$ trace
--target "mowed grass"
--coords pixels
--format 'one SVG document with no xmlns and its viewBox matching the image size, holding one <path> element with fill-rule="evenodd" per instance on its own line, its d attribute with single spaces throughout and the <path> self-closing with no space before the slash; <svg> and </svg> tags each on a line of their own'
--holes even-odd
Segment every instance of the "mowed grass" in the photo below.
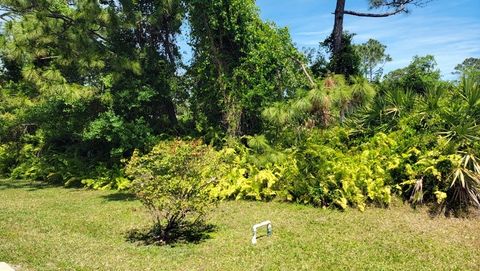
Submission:
<svg viewBox="0 0 480 271">
<path fill-rule="evenodd" d="M 67 189 L 22 181 L 0 181 L 0 260 L 19 266 L 21 270 L 480 270 L 480 219 L 464 219 L 429 218 L 425 210 L 416 211 L 399 203 L 389 209 L 370 208 L 363 213 L 353 210 L 342 212 L 292 204 L 249 202 L 241 201 L 221 203 L 211 215 L 210 220 L 216 227 L 210 238 L 197 244 L 181 244 L 161 247 L 137 245 L 126 241 L 126 234 L 129 230 L 148 226 L 150 219 L 140 203 L 130 197 L 113 192 Z M 260 238 L 256 247 L 250 244 L 252 224 L 268 219 L 273 222 L 274 236 Z"/>
</svg>

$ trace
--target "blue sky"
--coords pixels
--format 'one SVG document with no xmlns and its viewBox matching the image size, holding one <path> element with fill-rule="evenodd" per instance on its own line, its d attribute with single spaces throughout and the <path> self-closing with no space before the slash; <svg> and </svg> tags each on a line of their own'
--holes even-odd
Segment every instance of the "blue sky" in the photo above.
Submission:
<svg viewBox="0 0 480 271">
<path fill-rule="evenodd" d="M 480 0 L 434 0 L 422 8 L 413 7 L 409 14 L 403 14 L 385 18 L 367 18 L 346 16 L 344 25 L 344 29 L 356 34 L 353 42 L 358 43 L 366 42 L 370 37 L 376 39 L 387 46 L 387 53 L 392 56 L 393 61 L 385 65 L 385 72 L 406 66 L 415 55 L 434 55 L 445 79 L 453 79 L 451 73 L 456 65 L 468 57 L 480 57 Z M 263 19 L 274 22 L 281 27 L 288 27 L 294 41 L 298 48 L 309 47 L 318 48 L 318 43 L 323 40 L 331 33 L 333 26 L 333 12 L 336 4 L 336 0 L 256 0 Z M 368 0 L 346 0 L 346 9 L 360 11 L 368 11 Z"/>
</svg>

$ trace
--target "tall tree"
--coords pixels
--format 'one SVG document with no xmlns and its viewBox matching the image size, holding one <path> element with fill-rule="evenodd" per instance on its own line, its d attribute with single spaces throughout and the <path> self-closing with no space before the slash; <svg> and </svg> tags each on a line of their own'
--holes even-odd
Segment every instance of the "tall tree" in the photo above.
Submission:
<svg viewBox="0 0 480 271">
<path fill-rule="evenodd" d="M 334 53 L 334 38 L 332 34 L 324 41 L 320 43 L 321 47 L 326 49 L 330 56 L 329 62 L 326 66 L 327 70 L 336 74 L 343 74 L 347 79 L 351 76 L 356 76 L 361 74 L 360 68 L 361 62 L 359 55 L 356 51 L 354 46 L 352 42 L 354 35 L 344 31 L 342 39 L 344 44 L 341 49 L 336 53 Z"/>
<path fill-rule="evenodd" d="M 3 26 L 4 37 L 0 39 L 0 55 L 9 64 L 5 78 L 19 81 L 26 86 L 19 89 L 29 88 L 28 94 L 33 106 L 23 122 L 33 126 L 45 136 L 49 148 L 73 148 L 83 146 L 85 152 L 96 152 L 107 158 L 114 155 L 117 160 L 134 148 L 146 146 L 152 134 L 166 133 L 177 123 L 173 98 L 178 78 L 176 72 L 180 57 L 175 43 L 184 15 L 183 0 L 160 1 L 156 0 L 104 0 L 100 1 L 80 0 L 71 1 L 55 0 L 22 1 L 12 0 L 0 0 L 1 19 L 6 21 Z M 99 147 L 88 149 L 87 144 Z M 15 88 L 10 92 L 21 92 Z"/>
<path fill-rule="evenodd" d="M 480 58 L 476 58 L 471 57 L 467 58 L 462 62 L 463 63 L 457 65 L 455 68 L 455 72 L 452 74 L 462 74 L 466 72 L 474 72 L 479 73 L 480 71 Z"/>
<path fill-rule="evenodd" d="M 371 17 L 375 18 L 382 17 L 386 17 L 402 13 L 406 13 L 409 12 L 409 7 L 414 6 L 422 6 L 431 1 L 432 0 L 369 0 L 369 5 L 370 9 L 383 9 L 386 11 L 380 13 L 360 12 L 348 10 L 345 9 L 346 5 L 346 0 L 337 0 L 336 5 L 334 21 L 334 27 L 332 35 L 333 37 L 333 53 L 336 54 L 342 49 L 343 45 L 343 38 L 342 36 L 344 31 L 343 28 L 344 15 L 350 15 L 364 17 Z"/>
<path fill-rule="evenodd" d="M 190 0 L 188 6 L 189 23 L 192 29 L 192 44 L 194 49 L 193 64 L 189 71 L 192 81 L 192 104 L 198 126 L 205 126 L 219 128 L 231 135 L 257 133 L 261 127 L 261 112 L 262 108 L 272 103 L 292 96 L 298 88 L 305 85 L 305 80 L 302 55 L 296 50 L 286 29 L 280 29 L 273 25 L 262 21 L 254 0 Z"/>
<path fill-rule="evenodd" d="M 356 51 L 360 57 L 361 63 L 361 69 L 365 77 L 372 81 L 380 78 L 383 72 L 383 65 L 387 62 L 392 61 L 392 59 L 389 55 L 385 53 L 386 46 L 382 44 L 378 41 L 374 39 L 370 39 L 365 43 L 355 46 Z M 377 66 L 382 65 L 379 67 Z"/>
</svg>

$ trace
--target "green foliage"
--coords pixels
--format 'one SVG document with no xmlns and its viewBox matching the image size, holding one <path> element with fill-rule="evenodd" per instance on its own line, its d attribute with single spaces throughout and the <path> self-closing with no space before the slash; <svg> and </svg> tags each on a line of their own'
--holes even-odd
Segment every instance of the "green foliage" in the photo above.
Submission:
<svg viewBox="0 0 480 271">
<path fill-rule="evenodd" d="M 216 154 L 212 148 L 199 141 L 187 141 L 176 140 L 169 142 L 163 142 L 155 146 L 152 151 L 144 155 L 140 155 L 138 151 L 134 153 L 126 168 L 126 173 L 132 180 L 131 189 L 148 209 L 152 215 L 154 222 L 154 227 L 161 240 L 168 242 L 173 232 L 184 226 L 187 222 L 194 223 L 201 221 L 209 208 L 211 207 L 212 201 L 209 196 L 209 190 L 217 183 L 216 173 Z"/>
<path fill-rule="evenodd" d="M 383 166 L 388 157 L 390 145 L 395 143 L 386 141 L 386 135 L 380 135 L 356 149 L 346 150 L 340 146 L 348 140 L 348 132 L 335 129 L 326 133 L 321 133 L 309 138 L 297 157 L 300 161 L 300 170 L 304 175 L 305 181 L 297 183 L 297 191 L 299 199 L 304 202 L 310 202 L 322 206 L 336 205 L 341 208 L 345 208 L 349 205 L 355 206 L 361 210 L 365 208 L 366 204 L 371 203 L 386 206 L 390 203 L 390 188 L 387 184 L 389 179 L 387 170 Z M 344 133 L 343 137 L 334 138 Z"/>
<path fill-rule="evenodd" d="M 69 1 L 50 0 L 34 1 L 0 0 L 2 24 L 0 34 L 0 174 L 15 178 L 40 180 L 69 187 L 82 185 L 94 189 L 133 189 L 152 212 L 160 235 L 167 239 L 171 229 L 202 216 L 213 199 L 282 200 L 344 209 L 351 205 L 363 211 L 367 205 L 388 206 L 393 195 L 400 195 L 415 206 L 422 203 L 431 204 L 436 212 L 458 215 L 472 207 L 479 207 L 480 87 L 477 58 L 469 58 L 456 68 L 461 75 L 460 81 L 442 82 L 433 56 L 415 57 L 407 67 L 393 71 L 380 80 L 378 66 L 389 60 L 384 46 L 373 40 L 358 46 L 352 45 L 353 35 L 344 32 L 342 49 L 333 56 L 333 36 L 327 38 L 321 45 L 331 55 L 329 63 L 322 54 L 306 68 L 306 57 L 297 51 L 287 30 L 262 20 L 254 0 L 91 1 L 87 0 Z M 182 63 L 177 38 L 187 27 L 193 52 L 192 63 Z M 404 2 L 369 1 L 372 8 L 386 7 L 395 10 Z M 217 148 L 205 146 L 199 141 L 171 140 L 179 135 L 205 139 Z M 377 81 L 373 86 L 361 73 Z"/>
<path fill-rule="evenodd" d="M 447 194 L 447 207 L 453 211 L 464 210 L 473 205 L 478 208 L 480 208 L 480 167 L 478 159 L 475 155 L 464 153 L 461 159 L 457 160 L 454 166 L 452 173 L 453 173 L 450 177 L 451 181 L 450 190 L 450 198 Z"/>
<path fill-rule="evenodd" d="M 460 64 L 459 64 L 455 67 L 455 71 L 454 74 L 462 75 L 468 73 L 472 73 L 472 72 L 477 74 L 477 76 L 480 76 L 480 58 L 476 58 L 470 57 L 471 58 L 467 58 Z"/>
<path fill-rule="evenodd" d="M 469 206 L 479 207 L 479 188 L 478 167 L 477 158 L 473 155 L 457 153 L 455 154 L 449 154 L 446 141 L 440 141 L 438 147 L 432 150 L 423 151 L 413 148 L 402 154 L 399 166 L 396 170 L 397 174 L 398 189 L 401 189 L 405 198 L 415 205 L 423 203 L 434 203 L 432 210 L 435 214 L 445 209 L 446 214 L 463 215 L 468 212 Z M 398 182 L 403 179 L 403 182 Z"/>
<path fill-rule="evenodd" d="M 428 55 L 423 57 L 415 56 L 410 64 L 405 68 L 395 70 L 389 73 L 385 76 L 383 84 L 386 89 L 395 89 L 399 88 L 405 90 L 410 90 L 416 93 L 423 94 L 430 88 L 431 88 L 440 81 L 440 71 L 436 67 L 436 61 L 432 55 Z"/>
<path fill-rule="evenodd" d="M 473 74 L 465 74 L 459 85 L 454 87 L 444 84 L 431 85 L 425 92 L 416 93 L 406 90 L 398 89 L 390 90 L 376 97 L 371 107 L 365 111 L 360 119 L 351 123 L 365 132 L 369 131 L 373 133 L 380 131 L 389 132 L 399 144 L 396 152 L 400 160 L 397 168 L 392 171 L 393 182 L 397 185 L 396 190 L 414 204 L 435 202 L 435 212 L 445 209 L 447 214 L 453 213 L 457 215 L 464 213 L 472 206 L 478 208 L 477 199 L 479 194 L 475 168 L 478 150 L 476 143 L 480 134 L 478 127 L 478 83 Z"/>
<path fill-rule="evenodd" d="M 361 63 L 361 59 L 354 46 L 352 43 L 352 41 L 354 34 L 344 32 L 342 38 L 342 46 L 338 53 L 334 54 L 334 43 L 333 32 L 327 39 L 323 41 L 320 45 L 325 48 L 330 55 L 330 60 L 327 66 L 328 70 L 336 74 L 342 74 L 346 76 L 346 77 L 360 75 L 361 73 L 360 67 Z"/>
<path fill-rule="evenodd" d="M 376 91 L 374 87 L 365 79 L 357 76 L 349 78 L 351 83 L 347 83 L 343 75 L 330 75 L 321 81 L 317 88 L 312 89 L 285 103 L 278 103 L 271 107 L 266 108 L 263 113 L 263 117 L 280 130 L 285 130 L 292 129 L 297 132 L 301 132 L 316 127 L 328 127 L 338 122 L 343 123 L 348 115 L 353 113 L 357 109 L 368 105 L 375 95 Z M 338 115 L 338 119 L 334 119 L 334 115 Z"/>
<path fill-rule="evenodd" d="M 189 72 L 192 80 L 192 110 L 196 119 L 201 120 L 200 128 L 205 129 L 207 125 L 220 128 L 230 135 L 252 134 L 260 131 L 262 127 L 261 111 L 263 107 L 292 96 L 298 88 L 305 85 L 305 78 L 300 67 L 304 57 L 296 50 L 286 29 L 280 29 L 271 23 L 266 23 L 262 21 L 254 1 L 237 0 L 189 1 L 189 22 L 192 29 L 192 43 L 194 50 L 193 65 Z"/>
<path fill-rule="evenodd" d="M 311 135 L 303 145 L 281 150 L 272 147 L 263 136 L 247 137 L 247 146 L 239 145 L 223 149 L 219 153 L 222 163 L 219 169 L 222 177 L 211 193 L 212 197 L 243 199 L 268 200 L 277 199 L 321 206 L 336 206 L 344 209 L 351 205 L 363 210 L 367 204 L 377 204 L 385 207 L 390 203 L 391 197 L 390 188 L 387 184 L 390 179 L 387 171 L 380 167 L 388 160 L 389 146 L 394 142 L 384 143 L 386 136 L 379 136 L 366 145 L 344 154 L 345 149 L 343 143 L 348 137 L 348 132 L 341 129 L 334 129 L 319 133 L 312 131 Z"/>
<path fill-rule="evenodd" d="M 1 144 L 0 147 L 0 176 L 5 175 L 9 173 L 16 162 L 16 155 L 14 151 L 15 148 L 12 145 L 8 144 Z"/>
<path fill-rule="evenodd" d="M 129 189 L 131 185 L 131 181 L 125 177 L 117 176 L 118 177 L 112 176 L 108 176 L 104 177 L 98 177 L 95 179 L 84 179 L 79 181 L 76 178 L 68 180 L 65 184 L 66 187 L 73 186 L 79 186 L 80 184 L 88 188 L 99 190 L 108 190 L 115 189 L 120 191 Z M 108 172 L 110 171 L 105 171 Z"/>
<path fill-rule="evenodd" d="M 312 101 L 322 101 L 322 99 L 302 99 L 286 104 L 280 104 L 265 111 L 263 115 L 278 127 L 274 138 L 279 150 L 288 146 L 289 151 L 295 155 L 296 171 L 300 181 L 288 180 L 289 197 L 300 202 L 311 203 L 322 206 L 336 206 L 344 208 L 350 205 L 363 209 L 369 204 L 387 205 L 393 193 L 399 194 L 415 206 L 422 203 L 432 204 L 432 211 L 439 214 L 442 209 L 447 214 L 459 215 L 468 211 L 469 207 L 478 207 L 478 180 L 476 170 L 476 154 L 479 149 L 476 143 L 480 134 L 477 127 L 478 113 L 478 83 L 473 74 L 466 74 L 458 86 L 439 83 L 433 84 L 420 94 L 407 89 L 397 88 L 378 93 L 373 102 L 366 107 L 354 113 L 345 123 L 353 129 L 340 139 L 338 137 L 342 132 L 333 126 L 319 133 L 317 129 L 301 130 L 307 128 L 302 123 L 312 111 Z M 334 86 L 329 99 L 340 111 L 348 100 L 353 102 L 354 86 L 347 86 L 338 79 L 326 79 L 323 86 Z M 362 85 L 361 80 L 356 78 L 356 85 Z M 366 91 L 365 95 L 370 98 L 372 91 Z M 297 135 L 292 137 L 291 131 L 297 130 Z M 305 97 L 326 97 L 324 96 L 306 95 Z"/>
<path fill-rule="evenodd" d="M 363 75 L 371 81 L 379 81 L 383 73 L 383 65 L 387 62 L 392 61 L 391 57 L 385 53 L 386 46 L 382 44 L 378 41 L 373 39 L 369 39 L 366 43 L 354 46 L 361 59 L 361 68 Z M 381 65 L 381 67 L 377 66 Z"/>
<path fill-rule="evenodd" d="M 73 172 L 83 178 L 105 178 L 90 169 L 96 168 L 96 163 L 106 165 L 106 171 L 114 170 L 122 158 L 130 156 L 135 148 L 146 149 L 151 146 L 157 134 L 170 133 L 177 123 L 173 98 L 179 90 L 176 69 L 179 64 L 180 57 L 175 39 L 179 33 L 185 10 L 182 1 L 107 1 L 95 2 L 83 0 L 69 1 L 45 0 L 31 5 L 24 1 L 5 1 L 0 1 L 0 7 L 8 19 L 2 26 L 0 44 L 0 58 L 4 64 L 0 82 L 2 96 L 0 100 L 0 143 L 14 145 L 17 153 L 16 165 L 10 166 L 14 177 L 28 177 L 45 179 L 50 172 L 60 172 L 67 177 Z M 26 150 L 32 137 L 37 137 L 35 157 L 28 157 L 23 154 Z M 68 168 L 72 163 L 79 167 L 84 166 L 83 170 Z M 116 187 L 115 180 L 111 178 L 112 186 Z"/>
<path fill-rule="evenodd" d="M 295 163 L 296 159 L 292 150 L 279 151 L 272 148 L 263 135 L 256 137 L 247 137 L 247 146 L 239 144 L 222 149 L 219 153 L 221 164 L 218 170 L 221 176 L 217 185 L 212 189 L 211 194 L 214 198 L 227 199 L 242 199 L 265 200 L 271 200 L 275 198 L 282 200 L 292 201 L 294 199 L 290 193 L 291 181 L 300 177 L 298 170 Z"/>
</svg>

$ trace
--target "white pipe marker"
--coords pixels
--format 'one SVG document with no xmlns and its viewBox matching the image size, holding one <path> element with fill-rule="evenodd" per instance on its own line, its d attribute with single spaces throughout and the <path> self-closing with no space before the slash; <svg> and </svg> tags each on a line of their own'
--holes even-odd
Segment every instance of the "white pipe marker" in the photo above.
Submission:
<svg viewBox="0 0 480 271">
<path fill-rule="evenodd" d="M 258 224 L 255 224 L 252 228 L 253 231 L 252 244 L 256 244 L 257 242 L 257 230 L 258 228 L 263 226 L 267 226 L 267 236 L 271 236 L 272 234 L 272 230 L 273 230 L 271 221 L 267 220 L 267 221 L 262 222 Z"/>
</svg>

